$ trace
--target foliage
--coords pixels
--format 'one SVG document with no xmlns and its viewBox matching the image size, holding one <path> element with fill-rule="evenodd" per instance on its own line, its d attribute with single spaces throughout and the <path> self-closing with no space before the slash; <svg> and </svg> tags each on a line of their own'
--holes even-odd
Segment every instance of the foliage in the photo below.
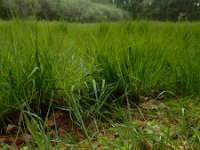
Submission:
<svg viewBox="0 0 200 150">
<path fill-rule="evenodd" d="M 192 20 L 196 20 L 200 19 L 200 0 L 138 0 L 54 0 L 0 0 L 0 18 L 6 19 L 14 17 L 18 17 L 25 18 L 35 17 L 39 19 L 62 20 L 77 22 L 91 22 L 106 21 L 110 20 L 112 21 L 128 19 L 129 14 L 134 19 L 141 19 L 162 20 L 177 21 Z"/>
<path fill-rule="evenodd" d="M 19 17 L 24 18 L 31 17 L 35 17 L 39 19 L 62 20 L 77 22 L 90 22 L 105 21 L 112 20 L 110 21 L 121 20 L 125 18 L 126 18 L 127 14 L 122 10 L 114 6 L 91 2 L 90 0 L 55 0 L 57 1 L 51 0 L 8 0 L 10 1 L 5 0 L 1 0 L 0 9 L 0 18 L 6 18 Z"/>
<path fill-rule="evenodd" d="M 6 0 L 1 0 L 0 9 L 0 19 L 1 17 L 4 18 L 12 18 L 14 16 L 22 17 L 26 17 L 30 16 L 35 12 L 39 11 L 40 7 L 38 1 L 36 0 L 12 0 L 4 1 Z"/>
<path fill-rule="evenodd" d="M 123 8 L 128 11 L 132 14 L 133 18 L 138 18 L 138 19 L 142 18 L 146 18 L 156 20 L 170 20 L 174 21 L 181 20 L 197 20 L 199 19 L 200 7 L 200 1 L 198 0 L 115 0 L 116 5 Z"/>
</svg>

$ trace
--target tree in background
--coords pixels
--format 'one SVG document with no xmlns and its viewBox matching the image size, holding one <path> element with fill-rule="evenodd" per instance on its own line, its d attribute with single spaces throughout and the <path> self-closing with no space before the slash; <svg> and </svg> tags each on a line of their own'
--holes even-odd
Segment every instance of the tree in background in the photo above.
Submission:
<svg viewBox="0 0 200 150">
<path fill-rule="evenodd" d="M 145 13 L 147 17 L 151 19 L 162 20 L 190 20 L 195 19 L 194 13 L 195 11 L 199 11 L 197 6 L 194 5 L 200 1 L 198 0 L 153 0 L 152 2 L 151 0 L 151 5 L 146 6 Z"/>
<path fill-rule="evenodd" d="M 63 20 L 71 22 L 90 22 L 107 21 L 112 20 L 110 21 L 122 20 L 126 18 L 127 14 L 125 11 L 111 4 L 109 0 L 104 0 L 100 1 L 94 0 L 0 0 L 0 18 L 6 19 L 13 17 L 27 18 L 35 16 L 36 18 L 40 19 L 59 20 Z"/>
<path fill-rule="evenodd" d="M 0 18 L 6 19 L 12 16 L 17 17 L 27 18 L 35 15 L 39 19 L 62 20 L 80 22 L 88 22 L 105 21 L 112 20 L 110 21 L 120 20 L 128 18 L 126 13 L 129 12 L 129 15 L 134 19 L 140 19 L 163 20 L 169 20 L 173 21 L 182 20 L 196 20 L 200 19 L 200 0 L 0 0 Z"/>
<path fill-rule="evenodd" d="M 10 11 L 10 7 L 12 9 L 14 7 L 14 3 L 13 5 L 12 1 L 8 0 L 9 1 L 1 0 L 0 1 L 0 18 L 6 19 L 9 18 L 10 14 L 11 16 Z"/>
<path fill-rule="evenodd" d="M 0 18 L 8 19 L 14 17 L 24 17 L 33 16 L 34 12 L 35 12 L 39 11 L 40 7 L 40 6 L 37 0 L 0 0 Z"/>
<path fill-rule="evenodd" d="M 134 19 L 140 18 L 144 18 L 156 20 L 191 20 L 200 19 L 200 10 L 199 8 L 200 0 L 112 0 L 113 3 L 119 7 L 124 9 L 129 12 Z"/>
</svg>

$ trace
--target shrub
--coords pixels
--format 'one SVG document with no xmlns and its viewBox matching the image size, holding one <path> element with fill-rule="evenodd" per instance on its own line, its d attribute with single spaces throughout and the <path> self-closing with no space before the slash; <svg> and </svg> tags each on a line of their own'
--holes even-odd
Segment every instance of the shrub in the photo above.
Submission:
<svg viewBox="0 0 200 150">
<path fill-rule="evenodd" d="M 94 3 L 89 0 L 67 0 L 69 1 L 64 0 L 60 0 L 57 4 L 57 9 L 56 7 L 58 17 L 64 20 L 70 21 L 91 22 L 101 21 L 108 20 L 120 20 L 124 18 L 124 16 L 126 16 L 125 12 L 113 6 L 107 6 L 102 4 L 96 3 Z"/>
<path fill-rule="evenodd" d="M 6 0 L 0 0 L 0 18 L 7 19 L 5 18 L 9 18 L 10 14 L 10 7 L 12 9 L 14 7 L 14 3 L 13 2 L 9 0 L 5 1 Z"/>
<path fill-rule="evenodd" d="M 90 0 L 37 0 L 0 0 L 0 18 L 10 18 L 12 15 L 25 18 L 35 15 L 38 19 L 62 20 L 63 20 L 71 22 L 91 22 L 104 21 L 111 20 L 113 21 L 120 20 L 127 16 L 127 14 L 122 10 L 114 6 L 93 2 Z"/>
<path fill-rule="evenodd" d="M 0 17 L 3 18 L 9 18 L 14 16 L 14 17 L 18 16 L 19 17 L 25 17 L 32 16 L 34 13 L 39 11 L 40 7 L 39 2 L 38 4 L 38 0 L 0 0 Z"/>
</svg>

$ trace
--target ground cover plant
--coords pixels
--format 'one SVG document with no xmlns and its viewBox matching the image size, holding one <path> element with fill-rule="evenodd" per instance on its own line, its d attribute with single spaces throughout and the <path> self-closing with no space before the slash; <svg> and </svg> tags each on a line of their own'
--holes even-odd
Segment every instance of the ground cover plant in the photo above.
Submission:
<svg viewBox="0 0 200 150">
<path fill-rule="evenodd" d="M 199 106 L 200 80 L 200 49 L 199 45 L 200 39 L 200 23 L 174 23 L 148 22 L 144 21 L 136 22 L 81 24 L 73 23 L 68 25 L 66 22 L 28 21 L 12 20 L 0 22 L 0 114 L 1 118 L 0 125 L 0 140 L 2 148 L 43 149 L 76 149 L 80 148 L 118 149 L 198 149 L 200 142 L 199 120 L 200 110 Z"/>
</svg>

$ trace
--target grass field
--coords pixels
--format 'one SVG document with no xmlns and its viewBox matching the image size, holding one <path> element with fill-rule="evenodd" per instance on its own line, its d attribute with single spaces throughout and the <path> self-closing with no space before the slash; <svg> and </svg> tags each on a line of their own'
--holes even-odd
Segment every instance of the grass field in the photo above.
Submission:
<svg viewBox="0 0 200 150">
<path fill-rule="evenodd" d="M 11 124 L 17 125 L 17 132 L 16 137 L 22 134 L 26 129 L 32 140 L 24 142 L 22 148 L 38 147 L 40 149 L 76 149 L 84 147 L 103 149 L 198 149 L 200 142 L 200 102 L 199 98 L 200 88 L 200 22 L 191 23 L 145 22 L 147 21 L 112 23 L 82 24 L 68 24 L 64 22 L 22 21 L 0 21 L 0 113 L 1 119 L 0 124 L 2 136 L 4 128 Z M 53 112 L 61 114 L 65 113 L 68 117 L 62 118 L 73 122 L 67 128 L 78 128 L 79 139 L 74 137 L 74 131 L 69 132 L 62 138 L 56 133 L 52 139 L 50 134 L 49 117 Z M 55 123 L 53 123 L 54 131 L 59 131 Z M 3 141 L 2 148 L 8 148 Z M 16 144 L 8 147 L 15 147 Z M 84 138 L 80 138 L 81 134 Z"/>
</svg>

